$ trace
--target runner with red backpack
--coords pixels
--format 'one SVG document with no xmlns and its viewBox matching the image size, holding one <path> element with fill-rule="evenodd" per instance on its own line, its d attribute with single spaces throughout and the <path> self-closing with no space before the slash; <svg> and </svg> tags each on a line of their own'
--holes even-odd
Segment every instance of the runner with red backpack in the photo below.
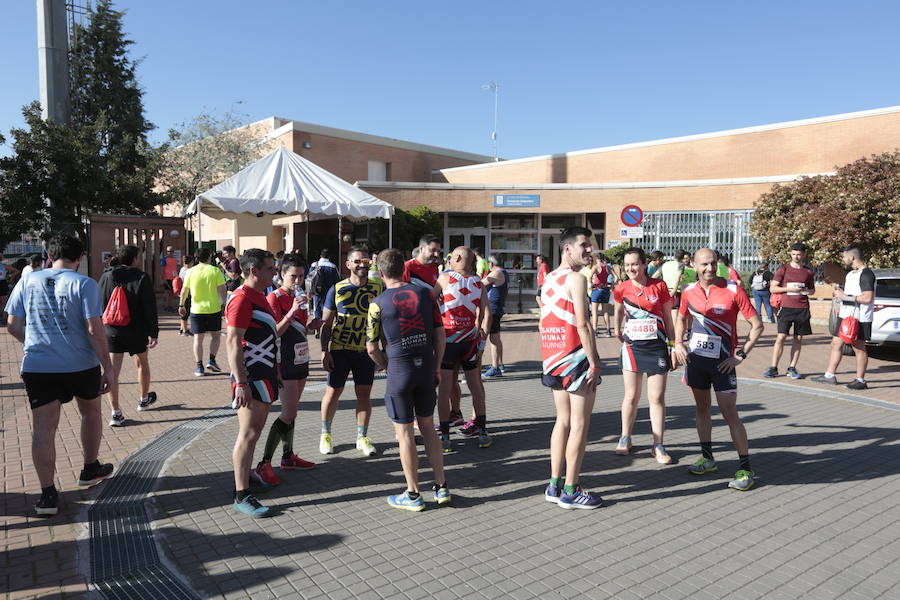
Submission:
<svg viewBox="0 0 900 600">
<path fill-rule="evenodd" d="M 150 390 L 150 369 L 147 349 L 156 347 L 159 329 L 155 294 L 149 275 L 134 266 L 140 253 L 136 246 L 127 245 L 117 249 L 115 256 L 100 278 L 99 284 L 104 307 L 103 320 L 106 330 L 110 358 L 115 377 L 109 388 L 109 400 L 112 412 L 110 426 L 117 427 L 125 424 L 125 418 L 120 407 L 118 379 L 125 353 L 135 357 L 140 389 L 140 396 L 136 410 L 145 410 L 157 401 L 156 393 Z"/>
</svg>

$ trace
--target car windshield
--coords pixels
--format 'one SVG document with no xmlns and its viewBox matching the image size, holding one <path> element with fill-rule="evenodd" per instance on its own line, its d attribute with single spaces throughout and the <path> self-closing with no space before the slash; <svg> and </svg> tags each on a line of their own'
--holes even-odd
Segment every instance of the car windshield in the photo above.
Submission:
<svg viewBox="0 0 900 600">
<path fill-rule="evenodd" d="M 877 279 L 876 284 L 875 294 L 877 298 L 900 299 L 900 278 L 884 278 L 882 279 Z"/>
</svg>

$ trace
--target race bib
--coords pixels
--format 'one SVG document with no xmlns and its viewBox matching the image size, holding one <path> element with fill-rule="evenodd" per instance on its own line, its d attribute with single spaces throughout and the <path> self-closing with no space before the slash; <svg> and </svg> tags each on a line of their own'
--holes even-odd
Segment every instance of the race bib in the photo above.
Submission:
<svg viewBox="0 0 900 600">
<path fill-rule="evenodd" d="M 628 338 L 633 341 L 642 340 L 653 340 L 657 338 L 657 332 L 658 326 L 656 318 L 643 318 L 639 319 L 631 319 L 625 322 L 625 332 Z"/>
<path fill-rule="evenodd" d="M 697 333 L 695 332 L 691 334 L 689 352 L 701 356 L 711 358 L 719 358 L 721 350 L 721 337 L 719 336 Z"/>
<path fill-rule="evenodd" d="M 294 344 L 294 365 L 300 365 L 309 363 L 309 355 L 308 342 L 299 342 Z"/>
</svg>

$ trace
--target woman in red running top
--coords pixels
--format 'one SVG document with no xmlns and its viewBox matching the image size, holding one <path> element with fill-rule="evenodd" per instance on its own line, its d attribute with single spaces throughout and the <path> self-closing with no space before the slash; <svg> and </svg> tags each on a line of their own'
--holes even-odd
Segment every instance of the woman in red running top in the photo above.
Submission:
<svg viewBox="0 0 900 600">
<path fill-rule="evenodd" d="M 673 464 L 673 459 L 668 454 L 663 444 L 665 420 L 665 392 L 668 372 L 673 366 L 669 345 L 674 329 L 671 313 L 673 300 L 664 281 L 647 276 L 647 262 L 645 252 L 639 248 L 631 248 L 624 255 L 624 269 L 629 279 L 617 285 L 614 290 L 616 335 L 622 342 L 621 360 L 624 388 L 624 395 L 621 412 L 621 434 L 615 453 L 621 455 L 628 455 L 631 450 L 632 432 L 642 388 L 642 374 L 647 373 L 648 394 L 653 442 L 651 453 L 660 464 Z"/>
</svg>

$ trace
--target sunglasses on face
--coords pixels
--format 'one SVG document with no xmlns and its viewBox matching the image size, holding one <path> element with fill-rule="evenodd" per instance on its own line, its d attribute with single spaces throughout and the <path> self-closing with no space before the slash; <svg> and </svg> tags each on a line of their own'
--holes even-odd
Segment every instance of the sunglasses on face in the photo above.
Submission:
<svg viewBox="0 0 900 600">
<path fill-rule="evenodd" d="M 369 259 L 356 259 L 348 261 L 356 265 L 361 266 L 367 266 L 371 265 L 372 261 Z"/>
</svg>

